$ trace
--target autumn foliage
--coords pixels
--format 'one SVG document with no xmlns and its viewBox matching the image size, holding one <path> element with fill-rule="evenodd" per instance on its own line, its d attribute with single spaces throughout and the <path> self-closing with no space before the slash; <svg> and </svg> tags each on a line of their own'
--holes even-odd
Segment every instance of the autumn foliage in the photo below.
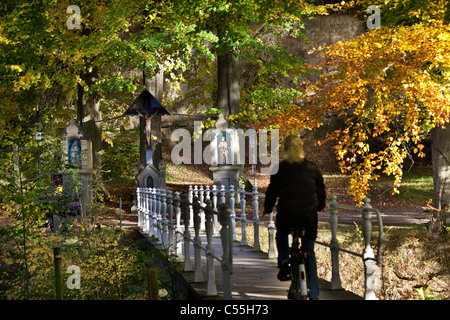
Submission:
<svg viewBox="0 0 450 320">
<path fill-rule="evenodd" d="M 309 83 L 303 96 L 299 97 L 302 107 L 298 108 L 290 108 L 279 114 L 272 123 L 280 126 L 280 130 L 287 133 L 300 129 L 311 129 L 321 126 L 325 117 L 342 117 L 346 124 L 339 129 L 329 133 L 327 139 L 335 140 L 335 151 L 342 171 L 351 173 L 352 177 L 349 191 L 358 201 L 362 199 L 369 189 L 370 180 L 379 178 L 380 173 L 396 176 L 392 192 L 398 192 L 397 188 L 402 180 L 402 165 L 405 158 L 412 153 L 423 157 L 423 140 L 432 128 L 444 125 L 449 120 L 450 106 L 450 26 L 439 23 L 428 25 L 405 26 L 372 30 L 351 41 L 337 43 L 322 51 L 324 62 L 315 67 L 323 73 L 317 83 Z"/>
</svg>

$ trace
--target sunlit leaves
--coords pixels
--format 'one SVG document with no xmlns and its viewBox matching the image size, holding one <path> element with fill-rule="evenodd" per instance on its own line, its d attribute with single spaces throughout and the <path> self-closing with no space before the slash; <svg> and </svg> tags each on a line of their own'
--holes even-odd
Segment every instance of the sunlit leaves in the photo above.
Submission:
<svg viewBox="0 0 450 320">
<path fill-rule="evenodd" d="M 403 160 L 411 153 L 424 156 L 422 140 L 433 127 L 444 125 L 449 120 L 450 110 L 450 80 L 449 76 L 450 64 L 450 26 L 441 24 L 427 26 L 417 25 L 408 27 L 384 28 L 368 32 L 354 40 L 333 45 L 324 52 L 326 62 L 322 67 L 329 72 L 322 74 L 320 82 L 309 87 L 304 102 L 304 107 L 289 111 L 287 116 L 277 119 L 286 131 L 302 128 L 312 128 L 322 125 L 324 118 L 331 115 L 347 118 L 344 128 L 330 133 L 328 138 L 337 142 L 335 147 L 341 170 L 352 174 L 352 183 L 349 191 L 360 201 L 369 188 L 369 181 L 376 178 L 382 172 L 395 177 L 393 191 L 398 193 L 398 187 L 401 181 Z M 373 142 L 378 140 L 377 147 L 372 147 Z"/>
</svg>

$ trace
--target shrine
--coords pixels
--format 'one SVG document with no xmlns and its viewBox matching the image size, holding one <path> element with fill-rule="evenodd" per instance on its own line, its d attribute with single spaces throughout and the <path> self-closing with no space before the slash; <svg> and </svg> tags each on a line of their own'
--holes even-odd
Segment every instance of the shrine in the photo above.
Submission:
<svg viewBox="0 0 450 320">
<path fill-rule="evenodd" d="M 69 124 L 66 128 L 63 137 L 62 146 L 66 162 L 66 168 L 71 169 L 76 169 L 77 176 L 74 176 L 67 171 L 63 172 L 62 177 L 63 189 L 79 202 L 81 218 L 85 218 L 91 209 L 93 195 L 92 190 L 92 180 L 94 173 L 93 166 L 92 143 L 90 140 L 86 139 L 84 134 L 78 127 L 75 120 L 71 120 Z M 78 185 L 79 183 L 80 187 L 74 190 L 73 185 Z M 80 181 L 75 183 L 74 178 Z"/>
<path fill-rule="evenodd" d="M 140 166 L 136 171 L 136 179 L 137 187 L 165 188 L 165 165 L 161 160 L 161 145 L 152 139 L 152 130 L 161 130 L 160 121 L 158 122 L 159 126 L 158 128 L 152 128 L 152 119 L 155 117 L 160 117 L 163 115 L 171 115 L 147 89 L 144 89 L 125 112 L 125 115 L 136 116 L 142 117 L 141 118 L 140 152 L 140 157 L 141 161 Z"/>
<path fill-rule="evenodd" d="M 240 137 L 237 129 L 230 127 L 223 114 L 220 114 L 215 126 L 211 132 L 211 164 L 210 169 L 213 173 L 214 184 L 219 187 L 224 185 L 227 190 L 232 184 L 236 191 L 239 187 L 239 176 L 241 167 L 240 164 L 243 164 L 245 159 L 241 159 L 242 156 L 240 152 Z"/>
</svg>

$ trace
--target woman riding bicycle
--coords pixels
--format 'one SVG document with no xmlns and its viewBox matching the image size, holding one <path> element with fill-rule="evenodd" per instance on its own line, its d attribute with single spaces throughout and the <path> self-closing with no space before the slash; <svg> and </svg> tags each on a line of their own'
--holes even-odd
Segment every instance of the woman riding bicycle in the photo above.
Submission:
<svg viewBox="0 0 450 320">
<path fill-rule="evenodd" d="M 264 214 L 271 213 L 278 198 L 276 221 L 277 234 L 276 239 L 278 254 L 278 266 L 280 270 L 277 277 L 282 281 L 290 281 L 289 252 L 288 236 L 292 227 L 305 228 L 305 234 L 302 238 L 302 246 L 307 252 L 307 261 L 309 269 L 310 299 L 318 299 L 319 293 L 319 288 L 314 248 L 314 242 L 317 236 L 318 218 L 317 212 L 324 209 L 326 201 L 325 186 L 321 172 L 313 162 L 306 160 L 303 148 L 303 142 L 300 137 L 292 135 L 286 138 L 284 142 L 284 148 L 286 155 L 286 159 L 280 163 L 278 172 L 271 176 L 270 183 L 266 193 L 264 208 Z"/>
</svg>

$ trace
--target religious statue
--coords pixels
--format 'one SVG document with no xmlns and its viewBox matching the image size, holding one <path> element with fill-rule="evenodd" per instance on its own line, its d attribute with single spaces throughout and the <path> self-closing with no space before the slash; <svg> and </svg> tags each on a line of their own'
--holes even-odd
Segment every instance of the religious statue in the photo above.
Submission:
<svg viewBox="0 0 450 320">
<path fill-rule="evenodd" d="M 71 138 L 73 139 L 69 139 L 68 154 L 68 160 L 70 165 L 77 168 L 81 168 L 81 142 L 79 138 Z"/>
<path fill-rule="evenodd" d="M 228 164 L 229 162 L 229 148 L 228 143 L 226 140 L 225 136 L 222 136 L 222 139 L 218 146 L 219 150 L 220 158 L 220 164 Z"/>
</svg>

